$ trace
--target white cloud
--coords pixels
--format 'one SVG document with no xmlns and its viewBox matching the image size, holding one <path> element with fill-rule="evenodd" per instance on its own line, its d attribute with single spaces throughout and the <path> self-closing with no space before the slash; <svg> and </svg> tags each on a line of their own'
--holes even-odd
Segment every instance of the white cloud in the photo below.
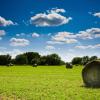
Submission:
<svg viewBox="0 0 100 100">
<path fill-rule="evenodd" d="M 37 33 L 32 33 L 32 36 L 33 38 L 41 36 Z"/>
<path fill-rule="evenodd" d="M 66 11 L 64 9 L 54 8 L 53 9 L 49 11 L 48 9 L 48 13 L 65 13 Z"/>
<path fill-rule="evenodd" d="M 6 33 L 4 30 L 0 30 L 0 36 L 4 36 Z"/>
<path fill-rule="evenodd" d="M 23 52 L 18 49 L 9 50 L 3 49 L 5 50 L 0 51 L 0 55 L 4 55 L 8 54 L 12 56 L 12 58 L 15 58 L 16 55 L 23 53 Z"/>
<path fill-rule="evenodd" d="M 52 39 L 56 41 L 64 41 L 67 39 L 65 38 L 70 39 L 75 39 L 75 38 L 79 39 L 77 38 L 82 39 L 91 39 L 95 38 L 100 37 L 100 28 L 89 28 L 91 29 L 87 29 L 84 31 L 80 31 L 77 33 L 63 32 L 59 32 L 54 36 L 52 36 Z"/>
<path fill-rule="evenodd" d="M 91 49 L 100 48 L 100 44 L 95 44 L 97 45 L 85 45 L 75 46 L 75 48 L 82 49 Z"/>
<path fill-rule="evenodd" d="M 94 13 L 93 16 L 98 17 L 100 18 L 100 12 L 96 12 L 98 13 Z"/>
<path fill-rule="evenodd" d="M 69 44 L 76 43 L 79 41 L 75 39 L 67 39 L 66 38 L 65 43 Z"/>
<path fill-rule="evenodd" d="M 66 44 L 74 43 L 78 42 L 78 40 L 74 39 L 76 36 L 72 34 L 74 33 L 66 32 L 59 32 L 54 36 L 52 36 L 52 41 L 57 42 L 68 43 Z"/>
<path fill-rule="evenodd" d="M 17 23 L 14 23 L 14 22 L 10 20 L 6 20 L 6 19 L 0 16 L 0 26 L 6 26 L 13 25 L 17 25 Z"/>
<path fill-rule="evenodd" d="M 17 37 L 21 36 L 25 36 L 25 33 L 19 33 L 21 34 L 16 34 Z"/>
<path fill-rule="evenodd" d="M 95 34 L 95 38 L 100 38 L 100 34 Z"/>
<path fill-rule="evenodd" d="M 25 39 L 22 39 L 12 38 L 10 40 L 10 45 L 13 46 L 25 46 L 29 45 L 29 40 Z"/>
<path fill-rule="evenodd" d="M 65 43 L 69 44 L 73 43 L 77 43 L 79 39 L 84 39 L 82 40 L 89 39 L 100 38 L 100 28 L 89 28 L 91 29 L 87 29 L 84 31 L 79 31 L 78 33 L 74 33 L 63 31 L 65 32 L 61 32 L 55 33 L 57 34 L 51 37 L 51 41 L 46 42 L 49 44 L 58 44 Z"/>
<path fill-rule="evenodd" d="M 36 16 L 31 17 L 30 21 L 31 23 L 31 24 L 42 27 L 49 26 L 57 26 L 69 23 L 70 19 L 71 20 L 73 19 L 71 17 L 67 17 L 69 18 L 62 16 L 64 15 L 59 14 L 59 12 L 65 12 L 65 10 L 63 9 L 56 9 L 52 10 L 50 12 L 46 13 L 41 13 L 34 15 Z"/>
<path fill-rule="evenodd" d="M 54 50 L 56 48 L 54 46 L 48 45 L 44 48 L 48 50 Z"/>
<path fill-rule="evenodd" d="M 77 33 L 76 36 L 77 37 L 83 39 L 92 39 L 96 37 L 94 36 L 98 37 L 95 35 L 100 34 L 100 28 L 91 28 L 89 29 L 88 29 L 84 31 L 79 31 L 78 35 Z"/>
<path fill-rule="evenodd" d="M 65 40 L 65 38 L 70 38 L 68 39 L 73 38 L 77 37 L 72 33 L 68 32 L 67 32 L 59 32 L 54 36 L 51 38 L 57 41 L 58 40 L 66 41 Z"/>
</svg>

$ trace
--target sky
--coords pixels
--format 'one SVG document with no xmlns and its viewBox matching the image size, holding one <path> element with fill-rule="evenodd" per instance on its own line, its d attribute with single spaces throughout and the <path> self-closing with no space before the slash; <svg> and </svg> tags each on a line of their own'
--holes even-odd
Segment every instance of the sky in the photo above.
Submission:
<svg viewBox="0 0 100 100">
<path fill-rule="evenodd" d="M 92 56 L 96 55 L 96 56 L 100 57 L 100 0 L 0 0 L 0 54 L 9 54 L 13 57 L 14 57 L 19 54 L 25 52 L 38 52 L 42 55 L 45 55 L 55 53 L 59 54 L 60 57 L 65 61 L 71 61 L 73 57 L 79 56 L 77 57 L 86 56 Z"/>
</svg>

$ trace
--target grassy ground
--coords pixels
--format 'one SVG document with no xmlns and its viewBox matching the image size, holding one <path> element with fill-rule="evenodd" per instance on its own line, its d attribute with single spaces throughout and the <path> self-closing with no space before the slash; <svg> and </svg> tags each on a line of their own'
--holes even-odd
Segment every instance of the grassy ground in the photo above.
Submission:
<svg viewBox="0 0 100 100">
<path fill-rule="evenodd" d="M 79 66 L 72 69 L 67 69 L 63 66 L 39 66 L 36 68 L 34 68 L 30 66 L 16 66 L 10 67 L 2 66 L 4 67 L 0 67 L 0 100 L 100 100 L 100 89 L 97 89 L 87 88 L 83 86 L 83 82 L 82 80 L 81 73 L 82 67 L 79 67 Z"/>
</svg>

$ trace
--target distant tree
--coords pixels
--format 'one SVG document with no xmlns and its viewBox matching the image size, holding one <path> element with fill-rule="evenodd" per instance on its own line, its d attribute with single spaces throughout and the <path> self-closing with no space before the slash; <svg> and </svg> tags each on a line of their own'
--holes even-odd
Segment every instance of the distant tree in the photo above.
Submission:
<svg viewBox="0 0 100 100">
<path fill-rule="evenodd" d="M 40 57 L 39 53 L 35 52 L 27 52 L 23 54 L 27 57 L 27 58 L 29 66 L 30 65 L 32 65 L 32 61 L 34 58 L 34 62 L 37 58 L 38 61 L 40 58 Z"/>
<path fill-rule="evenodd" d="M 9 55 L 0 55 L 0 65 L 5 65 L 9 64 L 11 60 L 11 56 Z"/>
<path fill-rule="evenodd" d="M 40 59 L 39 65 L 47 65 L 47 56 L 41 56 Z"/>
<path fill-rule="evenodd" d="M 60 62 L 60 65 L 65 65 L 66 64 L 62 59 Z"/>
<path fill-rule="evenodd" d="M 91 56 L 90 59 L 90 61 L 97 60 L 99 58 L 96 56 Z"/>
<path fill-rule="evenodd" d="M 15 64 L 22 65 L 24 65 L 28 63 L 27 57 L 25 55 L 21 54 L 19 55 L 17 55 L 15 59 Z"/>
<path fill-rule="evenodd" d="M 52 54 L 45 56 L 41 56 L 40 61 L 40 65 L 61 65 L 65 64 L 65 62 L 61 60 L 61 58 L 56 54 Z"/>
<path fill-rule="evenodd" d="M 61 65 L 61 58 L 56 54 L 50 54 L 52 55 L 48 55 L 47 54 L 46 61 L 48 65 Z"/>
<path fill-rule="evenodd" d="M 85 57 L 82 57 L 82 63 L 83 65 L 87 64 L 90 60 L 91 59 L 87 56 L 83 56 Z"/>
<path fill-rule="evenodd" d="M 82 64 L 82 58 L 80 57 L 76 57 L 72 59 L 72 63 L 73 65 Z"/>
</svg>

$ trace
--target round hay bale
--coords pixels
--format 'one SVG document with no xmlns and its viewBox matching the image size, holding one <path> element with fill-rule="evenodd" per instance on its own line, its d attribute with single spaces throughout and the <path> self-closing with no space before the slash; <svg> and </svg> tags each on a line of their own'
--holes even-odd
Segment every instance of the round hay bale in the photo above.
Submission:
<svg viewBox="0 0 100 100">
<path fill-rule="evenodd" d="M 6 65 L 8 66 L 6 67 L 13 66 L 13 65 L 14 64 L 10 63 Z"/>
<path fill-rule="evenodd" d="M 73 68 L 73 65 L 70 63 L 66 63 L 66 68 L 70 68 L 69 69 Z"/>
<path fill-rule="evenodd" d="M 100 87 L 100 61 L 93 61 L 87 64 L 86 65 L 83 69 L 82 72 L 83 82 L 84 82 L 86 86 L 91 87 Z"/>
<path fill-rule="evenodd" d="M 37 64 L 33 64 L 33 67 L 37 67 Z"/>
</svg>

